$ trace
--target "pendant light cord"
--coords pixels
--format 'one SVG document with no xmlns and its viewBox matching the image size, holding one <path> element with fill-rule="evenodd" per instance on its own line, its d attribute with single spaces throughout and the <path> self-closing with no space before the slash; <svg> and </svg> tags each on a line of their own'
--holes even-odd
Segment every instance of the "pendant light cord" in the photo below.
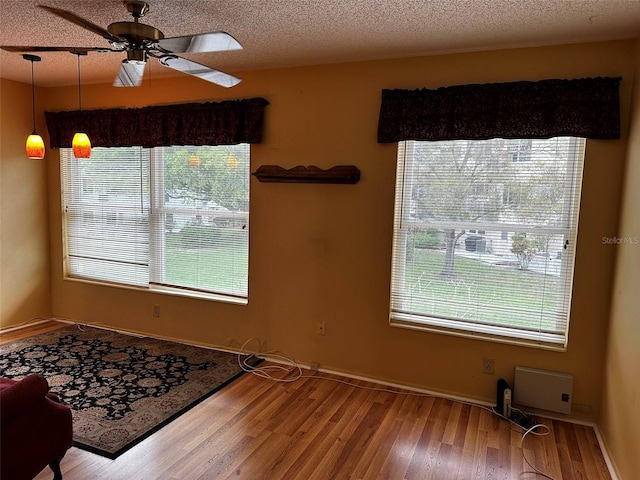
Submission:
<svg viewBox="0 0 640 480">
<path fill-rule="evenodd" d="M 34 75 L 34 62 L 35 61 L 31 60 L 31 71 L 32 77 L 31 81 L 32 85 L 32 107 L 33 129 L 33 134 L 37 133 L 36 132 L 35 108 L 35 96 Z"/>
<path fill-rule="evenodd" d="M 79 109 L 80 113 L 82 109 L 81 102 L 81 89 L 80 78 L 81 80 L 80 71 L 80 54 L 77 54 L 78 83 L 78 91 L 79 105 Z"/>
</svg>

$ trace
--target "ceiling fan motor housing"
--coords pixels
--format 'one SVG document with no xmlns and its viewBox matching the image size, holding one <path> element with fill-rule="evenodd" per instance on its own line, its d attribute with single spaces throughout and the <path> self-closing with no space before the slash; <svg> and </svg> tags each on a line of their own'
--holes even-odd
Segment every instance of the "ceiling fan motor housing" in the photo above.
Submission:
<svg viewBox="0 0 640 480">
<path fill-rule="evenodd" d="M 146 2 L 137 0 L 124 0 L 123 3 L 128 11 L 134 18 L 135 22 L 117 22 L 110 24 L 107 28 L 108 32 L 117 37 L 122 38 L 135 45 L 139 46 L 147 43 L 156 41 L 164 38 L 164 34 L 155 27 L 148 25 L 139 23 L 139 18 L 143 17 L 149 10 L 149 6 Z"/>
<path fill-rule="evenodd" d="M 107 29 L 112 35 L 123 38 L 132 43 L 140 45 L 145 43 L 157 41 L 164 38 L 164 34 L 159 30 L 152 26 L 136 22 L 116 22 L 109 25 Z"/>
</svg>

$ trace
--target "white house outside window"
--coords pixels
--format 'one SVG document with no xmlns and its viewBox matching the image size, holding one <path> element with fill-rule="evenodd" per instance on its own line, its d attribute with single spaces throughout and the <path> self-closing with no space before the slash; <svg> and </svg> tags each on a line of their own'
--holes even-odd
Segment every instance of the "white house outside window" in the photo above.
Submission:
<svg viewBox="0 0 640 480">
<path fill-rule="evenodd" d="M 148 149 L 139 147 L 94 148 L 90 159 L 76 159 L 70 149 L 61 149 L 64 230 L 65 244 L 65 273 L 67 277 L 155 289 L 245 303 L 248 295 L 248 227 L 250 162 L 248 144 L 226 146 L 179 146 Z"/>
<path fill-rule="evenodd" d="M 390 322 L 394 325 L 557 348 L 566 346 L 585 140 L 565 136 L 543 140 L 504 140 L 403 141 L 399 143 L 393 252 L 391 305 Z"/>
</svg>

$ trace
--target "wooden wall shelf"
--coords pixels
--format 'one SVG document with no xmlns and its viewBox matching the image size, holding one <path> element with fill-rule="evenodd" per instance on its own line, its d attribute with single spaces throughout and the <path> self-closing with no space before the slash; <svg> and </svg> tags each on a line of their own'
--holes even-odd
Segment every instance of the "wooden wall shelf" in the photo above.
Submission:
<svg viewBox="0 0 640 480">
<path fill-rule="evenodd" d="M 354 184 L 358 182 L 360 178 L 360 172 L 357 167 L 350 165 L 343 165 L 335 166 L 325 170 L 315 166 L 304 166 L 300 165 L 289 169 L 285 169 L 279 166 L 273 165 L 262 165 L 253 174 L 260 182 L 277 183 L 313 183 L 336 184 Z"/>
</svg>

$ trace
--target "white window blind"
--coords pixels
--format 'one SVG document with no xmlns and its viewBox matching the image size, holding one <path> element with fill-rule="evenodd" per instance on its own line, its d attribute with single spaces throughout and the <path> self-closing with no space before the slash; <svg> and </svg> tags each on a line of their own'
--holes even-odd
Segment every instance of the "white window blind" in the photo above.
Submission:
<svg viewBox="0 0 640 480">
<path fill-rule="evenodd" d="M 571 295 L 584 146 L 584 139 L 561 137 L 549 139 L 507 140 L 406 141 L 399 143 L 393 253 L 391 306 L 390 320 L 393 325 L 556 348 L 566 346 Z"/>
<path fill-rule="evenodd" d="M 90 159 L 76 159 L 70 149 L 61 149 L 64 220 L 66 245 L 66 275 L 71 277 L 203 295 L 213 294 L 243 299 L 248 297 L 248 224 L 250 159 L 248 144 L 227 146 L 181 146 L 146 149 L 139 147 L 117 148 L 94 148 Z"/>
<path fill-rule="evenodd" d="M 113 149 L 95 148 L 90 159 L 75 159 L 71 149 L 61 149 L 62 162 L 63 212 L 65 230 L 67 270 L 73 277 L 124 283 L 134 285 L 145 285 L 148 281 L 149 247 L 148 215 L 149 209 L 149 170 L 145 152 L 139 148 L 123 148 Z"/>
</svg>

